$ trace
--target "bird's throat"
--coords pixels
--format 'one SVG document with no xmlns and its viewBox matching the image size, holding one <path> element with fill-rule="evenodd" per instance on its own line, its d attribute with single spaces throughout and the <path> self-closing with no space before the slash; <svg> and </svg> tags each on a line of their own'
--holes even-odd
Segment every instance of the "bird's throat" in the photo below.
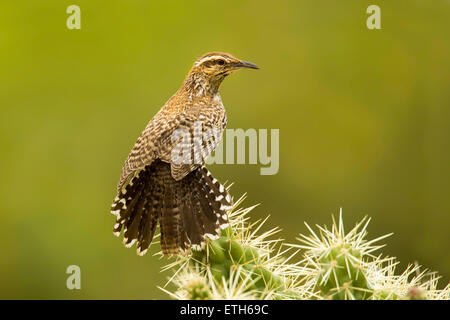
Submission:
<svg viewBox="0 0 450 320">
<path fill-rule="evenodd" d="M 201 74 L 191 73 L 193 74 L 189 74 L 185 81 L 183 86 L 185 90 L 189 92 L 190 96 L 195 97 L 208 97 L 213 98 L 218 95 L 219 87 L 222 82 L 223 78 L 209 77 L 205 76 Z"/>
</svg>

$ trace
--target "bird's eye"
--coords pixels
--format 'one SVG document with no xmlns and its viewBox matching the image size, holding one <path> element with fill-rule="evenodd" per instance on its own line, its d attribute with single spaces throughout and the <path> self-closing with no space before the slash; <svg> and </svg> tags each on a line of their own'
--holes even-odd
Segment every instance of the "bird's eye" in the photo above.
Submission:
<svg viewBox="0 0 450 320">
<path fill-rule="evenodd" d="M 218 61 L 217 59 L 217 64 L 222 65 L 226 64 L 225 63 L 225 61 L 221 59 L 219 59 Z"/>
</svg>

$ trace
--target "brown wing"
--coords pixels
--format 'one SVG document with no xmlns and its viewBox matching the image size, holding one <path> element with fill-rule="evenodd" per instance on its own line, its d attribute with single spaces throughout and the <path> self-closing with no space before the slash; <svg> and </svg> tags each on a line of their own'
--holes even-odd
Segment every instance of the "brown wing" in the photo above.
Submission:
<svg viewBox="0 0 450 320">
<path fill-rule="evenodd" d="M 223 131 L 226 125 L 226 116 L 225 109 L 221 106 L 204 106 L 196 108 L 192 107 L 186 112 L 180 115 L 179 122 L 177 128 L 183 132 L 188 133 L 189 139 L 181 139 L 173 141 L 171 137 L 167 137 L 163 144 L 171 146 L 160 155 L 160 159 L 171 164 L 171 174 L 174 179 L 178 181 L 182 179 L 188 174 L 199 167 L 203 165 L 204 161 L 215 149 L 221 140 Z M 177 157 L 173 155 L 178 153 L 177 148 L 183 150 L 188 150 L 190 156 L 187 163 L 181 163 L 178 161 L 174 161 Z"/>
<path fill-rule="evenodd" d="M 140 170 L 151 164 L 154 160 L 158 158 L 159 150 L 160 152 L 158 143 L 159 138 L 163 133 L 170 130 L 174 125 L 173 123 L 175 119 L 168 114 L 163 113 L 163 109 L 156 114 L 148 124 L 137 140 L 126 160 L 117 186 L 118 193 L 129 181 L 134 174 L 135 173 Z"/>
<path fill-rule="evenodd" d="M 117 189 L 118 193 L 128 183 L 130 179 L 137 171 L 141 170 L 152 163 L 155 159 L 160 159 L 171 164 L 171 174 L 175 180 L 180 180 L 190 172 L 202 165 L 204 159 L 209 156 L 221 140 L 222 132 L 226 125 L 226 113 L 222 106 L 204 106 L 200 107 L 191 107 L 180 113 L 175 115 L 169 113 L 165 113 L 163 109 L 155 115 L 141 134 L 131 151 L 124 165 Z M 172 149 L 177 146 L 199 152 L 192 154 L 191 160 L 201 159 L 200 163 L 185 164 L 185 163 L 178 164 L 172 161 Z M 180 130 L 188 133 L 193 137 L 198 137 L 198 130 L 201 130 L 202 142 L 202 148 L 189 148 L 192 146 L 183 146 L 181 139 L 173 139 L 175 130 Z"/>
</svg>

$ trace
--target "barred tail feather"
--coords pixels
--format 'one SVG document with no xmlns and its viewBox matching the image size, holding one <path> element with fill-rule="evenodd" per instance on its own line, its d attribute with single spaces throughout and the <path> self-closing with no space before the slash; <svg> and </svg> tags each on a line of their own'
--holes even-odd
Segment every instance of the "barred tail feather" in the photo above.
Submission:
<svg viewBox="0 0 450 320">
<path fill-rule="evenodd" d="M 119 194 L 115 199 L 111 207 L 111 213 L 116 216 L 116 221 L 113 230 L 114 235 L 119 236 L 122 230 L 124 235 L 123 243 L 126 247 L 130 247 L 137 243 L 137 252 L 139 256 L 145 254 L 153 238 L 158 223 L 160 208 L 161 189 L 158 184 L 151 183 L 158 177 L 156 172 L 152 167 L 148 167 L 138 173 L 130 182 Z"/>
<path fill-rule="evenodd" d="M 165 188 L 163 200 L 162 214 L 160 223 L 161 241 L 161 247 L 164 254 L 169 255 L 175 255 L 179 253 L 180 249 L 182 250 L 186 249 L 186 242 L 182 219 L 180 213 L 180 197 L 179 182 L 175 181 L 170 175 L 170 171 L 165 170 L 163 173 L 164 184 Z"/>
<path fill-rule="evenodd" d="M 113 231 L 118 237 L 124 229 L 124 243 L 128 248 L 137 242 L 137 251 L 139 255 L 145 254 L 152 241 L 158 222 L 160 226 L 162 252 L 166 255 L 175 255 L 187 250 L 191 247 L 199 249 L 204 247 L 206 238 L 215 239 L 219 234 L 220 230 L 228 226 L 227 212 L 232 208 L 232 200 L 226 189 L 213 177 L 206 167 L 202 166 L 190 173 L 178 182 L 171 175 L 170 164 L 158 161 L 144 169 L 123 189 L 115 200 L 110 211 L 117 216 Z"/>
<path fill-rule="evenodd" d="M 188 219 L 189 222 L 193 221 L 200 226 L 202 231 L 200 240 L 192 241 L 192 246 L 197 249 L 204 248 L 206 238 L 214 239 L 218 237 L 220 230 L 228 226 L 228 218 L 227 213 L 232 207 L 232 201 L 227 191 L 217 180 L 213 178 L 211 174 L 206 167 L 202 166 L 195 171 L 191 173 L 193 186 L 191 189 L 190 197 L 192 203 L 196 203 L 197 210 L 192 213 L 196 219 Z M 195 235 L 188 234 L 189 239 L 193 239 Z"/>
</svg>

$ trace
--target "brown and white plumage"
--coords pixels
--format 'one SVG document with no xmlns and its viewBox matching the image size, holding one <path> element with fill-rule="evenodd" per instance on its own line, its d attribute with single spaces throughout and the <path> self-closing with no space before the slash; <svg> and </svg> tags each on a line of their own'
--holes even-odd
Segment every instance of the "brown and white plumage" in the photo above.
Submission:
<svg viewBox="0 0 450 320">
<path fill-rule="evenodd" d="M 218 89 L 224 78 L 239 68 L 258 68 L 253 64 L 239 60 L 226 53 L 213 52 L 200 57 L 194 64 L 181 87 L 167 102 L 148 124 L 138 139 L 125 162 L 117 187 L 117 194 L 110 211 L 117 216 L 113 234 L 119 235 L 124 229 L 124 245 L 131 246 L 137 242 L 138 255 L 147 252 L 159 221 L 161 236 L 161 246 L 163 254 L 176 254 L 193 246 L 202 246 L 206 237 L 216 237 L 221 227 L 227 226 L 227 211 L 232 207 L 232 201 L 227 191 L 210 173 L 203 164 L 206 157 L 210 155 L 219 142 L 227 121 L 226 114 Z M 193 138 L 195 134 L 208 135 L 199 149 L 201 154 L 193 155 L 191 163 L 179 163 L 173 160 L 172 151 L 181 141 L 172 138 L 175 130 L 186 130 Z M 196 120 L 201 122 L 200 128 L 195 126 Z M 212 129 L 216 134 L 210 135 Z"/>
</svg>

